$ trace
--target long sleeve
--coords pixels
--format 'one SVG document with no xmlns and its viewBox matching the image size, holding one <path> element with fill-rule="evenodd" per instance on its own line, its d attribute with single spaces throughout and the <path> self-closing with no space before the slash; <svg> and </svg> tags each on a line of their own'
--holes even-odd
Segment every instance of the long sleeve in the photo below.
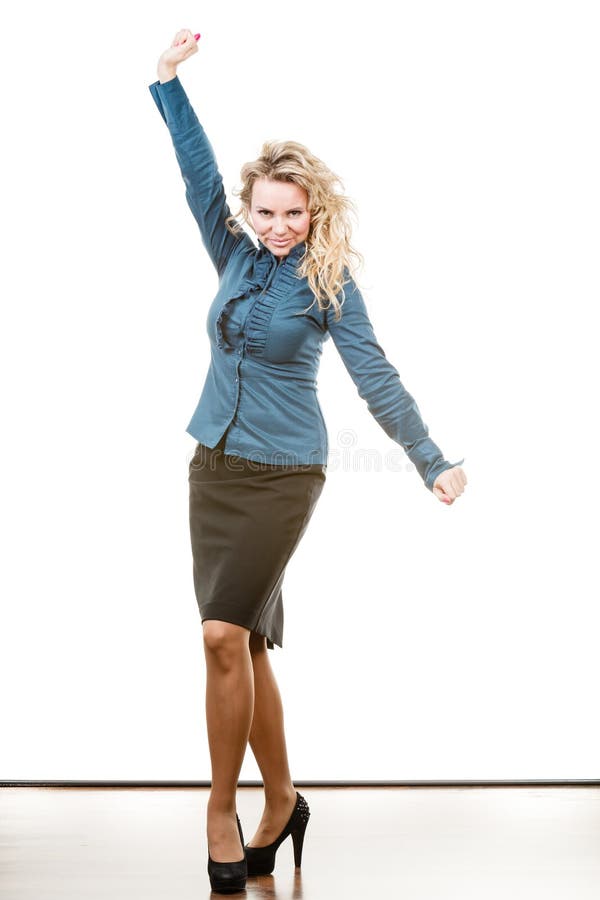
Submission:
<svg viewBox="0 0 600 900">
<path fill-rule="evenodd" d="M 232 213 L 226 200 L 222 179 L 212 147 L 192 107 L 178 76 L 164 83 L 157 81 L 149 85 L 150 92 L 169 130 L 186 190 L 186 200 L 199 227 L 204 245 L 220 277 L 232 250 L 241 239 L 253 244 L 250 238 L 245 232 L 236 237 L 226 228 L 225 219 Z"/>
<path fill-rule="evenodd" d="M 398 371 L 387 358 L 375 335 L 363 297 L 352 278 L 346 287 L 341 320 L 337 323 L 332 309 L 327 314 L 328 329 L 345 366 L 357 388 L 360 397 L 366 401 L 369 411 L 387 434 L 403 448 L 429 490 L 433 491 L 433 484 L 438 475 L 445 470 L 464 462 L 464 458 L 456 463 L 449 463 L 444 457 L 440 449 L 430 437 L 415 400 L 402 384 Z"/>
</svg>

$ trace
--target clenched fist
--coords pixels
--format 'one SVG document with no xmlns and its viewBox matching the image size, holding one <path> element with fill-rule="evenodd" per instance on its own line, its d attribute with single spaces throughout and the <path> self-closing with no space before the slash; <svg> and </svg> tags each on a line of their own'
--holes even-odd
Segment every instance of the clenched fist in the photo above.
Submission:
<svg viewBox="0 0 600 900">
<path fill-rule="evenodd" d="M 456 498 L 462 494 L 467 483 L 466 475 L 463 469 L 459 466 L 454 466 L 447 469 L 438 475 L 433 484 L 433 494 L 441 501 L 448 505 L 452 504 Z"/>
<path fill-rule="evenodd" d="M 198 51 L 198 45 L 193 33 L 188 29 L 182 29 L 176 33 L 170 47 L 161 54 L 159 61 L 159 67 L 167 68 L 171 70 L 175 70 L 177 65 Z"/>
</svg>

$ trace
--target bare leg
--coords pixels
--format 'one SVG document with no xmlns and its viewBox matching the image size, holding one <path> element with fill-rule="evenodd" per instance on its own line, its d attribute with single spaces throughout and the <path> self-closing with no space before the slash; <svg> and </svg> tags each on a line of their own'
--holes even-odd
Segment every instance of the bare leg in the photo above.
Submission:
<svg viewBox="0 0 600 900">
<path fill-rule="evenodd" d="M 238 778 L 246 750 L 253 711 L 254 697 L 253 669 L 249 648 L 249 629 L 223 621 L 206 619 L 203 623 L 203 633 L 207 675 L 206 686 L 206 712 L 208 737 L 212 771 L 211 788 L 207 812 L 207 838 L 210 855 L 215 862 L 239 861 L 244 857 L 236 822 L 236 793 Z"/>
<path fill-rule="evenodd" d="M 287 822 L 295 805 L 296 795 L 289 768 L 284 730 L 284 718 L 280 692 L 268 656 L 265 636 L 250 632 L 249 646 L 254 674 L 254 711 L 249 738 L 250 744 L 263 778 L 265 793 L 265 805 L 262 817 L 255 835 L 247 842 L 249 846 L 266 846 L 277 837 Z"/>
</svg>

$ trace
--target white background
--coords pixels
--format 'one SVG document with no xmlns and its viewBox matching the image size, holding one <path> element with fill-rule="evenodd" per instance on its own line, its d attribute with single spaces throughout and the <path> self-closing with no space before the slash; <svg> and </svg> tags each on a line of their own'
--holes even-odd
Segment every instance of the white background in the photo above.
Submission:
<svg viewBox="0 0 600 900">
<path fill-rule="evenodd" d="M 325 346 L 318 391 L 329 429 L 331 457 L 325 490 L 284 580 L 285 645 L 270 652 L 283 695 L 292 776 L 296 779 L 473 779 L 596 778 L 599 774 L 597 526 L 597 351 L 599 166 L 597 4 L 580 2 L 274 3 L 145 3 L 29 3 L 3 17 L 2 265 L 2 534 L 0 672 L 3 687 L 0 779 L 209 779 L 210 771 L 204 714 L 204 661 L 188 531 L 188 464 L 196 442 L 185 430 L 199 397 L 209 359 L 204 317 L 218 284 L 187 203 L 169 134 L 148 90 L 160 55 L 180 27 L 202 32 L 199 49 L 177 72 L 215 149 L 232 209 L 241 166 L 271 137 L 300 140 L 339 174 L 360 215 L 353 241 L 367 261 L 359 280 L 379 340 L 448 460 L 465 459 L 468 488 L 450 508 L 429 493 L 405 455 L 370 416 L 330 340 Z M 365 448 L 382 460 L 377 471 L 366 471 L 358 459 Z M 249 748 L 240 778 L 260 778 Z M 342 443 L 349 433 L 354 443 L 343 459 Z"/>
</svg>

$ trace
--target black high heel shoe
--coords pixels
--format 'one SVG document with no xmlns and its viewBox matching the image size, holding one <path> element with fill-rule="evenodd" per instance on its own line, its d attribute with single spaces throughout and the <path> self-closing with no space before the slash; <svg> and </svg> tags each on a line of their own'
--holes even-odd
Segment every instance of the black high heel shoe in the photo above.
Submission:
<svg viewBox="0 0 600 900">
<path fill-rule="evenodd" d="M 247 867 L 245 855 L 240 861 L 226 862 L 218 862 L 211 859 L 209 850 L 207 867 L 212 890 L 216 892 L 226 893 L 230 893 L 244 890 L 246 885 Z M 240 819 L 236 814 L 238 829 L 242 846 L 244 849 L 244 841 Z"/>
<path fill-rule="evenodd" d="M 304 797 L 296 791 L 297 798 L 295 806 L 286 825 L 278 837 L 269 845 L 261 847 L 244 846 L 246 857 L 248 875 L 262 875 L 271 874 L 275 866 L 275 857 L 277 849 L 286 837 L 291 834 L 293 842 L 295 867 L 300 867 L 304 837 L 307 823 L 310 816 L 310 812 L 308 804 Z"/>
</svg>

